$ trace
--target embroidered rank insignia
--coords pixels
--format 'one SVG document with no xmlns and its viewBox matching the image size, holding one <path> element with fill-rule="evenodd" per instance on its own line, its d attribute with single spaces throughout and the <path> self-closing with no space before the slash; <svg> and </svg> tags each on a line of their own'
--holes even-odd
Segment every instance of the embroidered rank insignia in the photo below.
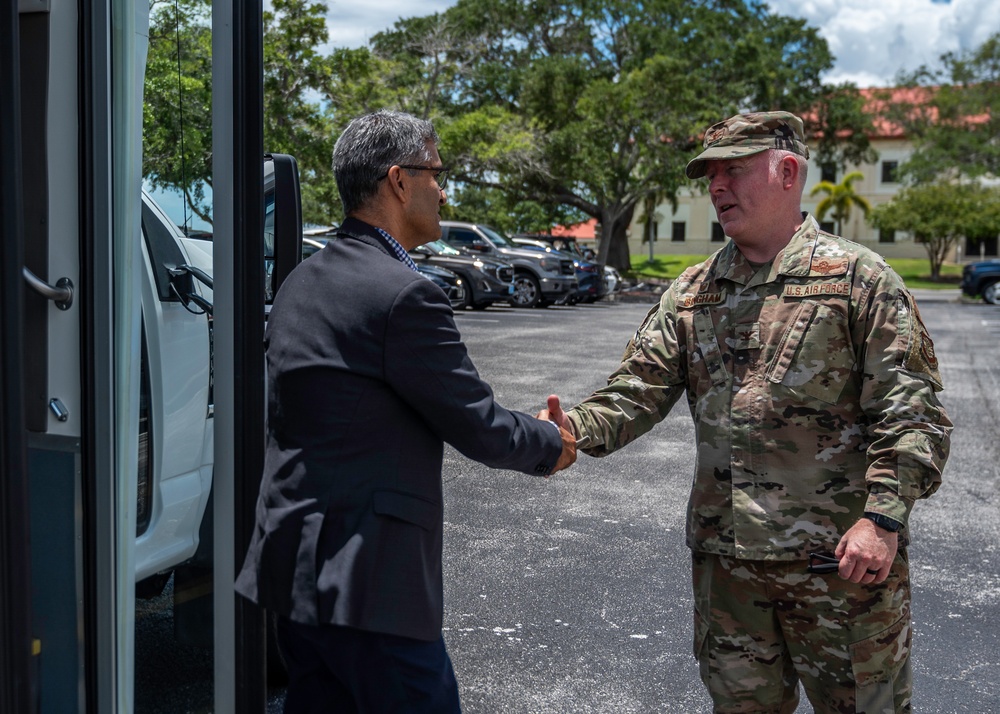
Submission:
<svg viewBox="0 0 1000 714">
<path fill-rule="evenodd" d="M 759 323 L 753 323 L 751 324 L 741 324 L 735 326 L 735 333 L 736 349 L 760 349 L 760 328 Z"/>
</svg>

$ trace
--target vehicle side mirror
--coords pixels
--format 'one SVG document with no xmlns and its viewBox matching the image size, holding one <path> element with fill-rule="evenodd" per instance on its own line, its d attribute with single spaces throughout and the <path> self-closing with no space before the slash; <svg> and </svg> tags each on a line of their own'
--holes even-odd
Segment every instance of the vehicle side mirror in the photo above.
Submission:
<svg viewBox="0 0 1000 714">
<path fill-rule="evenodd" d="M 294 267 L 302 260 L 302 224 L 299 176 L 296 160 L 292 156 L 283 154 L 264 154 L 265 222 L 265 269 L 268 274 L 265 289 L 266 301 L 270 301 L 277 292 L 281 284 Z"/>
</svg>

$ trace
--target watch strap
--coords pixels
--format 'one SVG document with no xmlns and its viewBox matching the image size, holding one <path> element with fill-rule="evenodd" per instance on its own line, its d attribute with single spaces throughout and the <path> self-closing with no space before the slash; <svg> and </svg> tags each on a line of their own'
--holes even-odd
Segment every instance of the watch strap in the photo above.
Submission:
<svg viewBox="0 0 1000 714">
<path fill-rule="evenodd" d="M 897 532 L 901 530 L 903 526 L 903 524 L 896 520 L 884 515 L 872 512 L 864 512 L 863 517 L 871 521 L 880 528 L 889 532 Z"/>
</svg>

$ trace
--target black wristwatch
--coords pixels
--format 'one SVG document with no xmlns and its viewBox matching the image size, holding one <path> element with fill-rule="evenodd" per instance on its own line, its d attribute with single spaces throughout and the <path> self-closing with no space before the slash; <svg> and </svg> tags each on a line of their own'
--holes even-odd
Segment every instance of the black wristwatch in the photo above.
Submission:
<svg viewBox="0 0 1000 714">
<path fill-rule="evenodd" d="M 901 529 L 903 524 L 893 519 L 878 513 L 870 512 L 864 512 L 863 517 L 871 521 L 880 528 L 889 532 L 897 532 Z"/>
</svg>

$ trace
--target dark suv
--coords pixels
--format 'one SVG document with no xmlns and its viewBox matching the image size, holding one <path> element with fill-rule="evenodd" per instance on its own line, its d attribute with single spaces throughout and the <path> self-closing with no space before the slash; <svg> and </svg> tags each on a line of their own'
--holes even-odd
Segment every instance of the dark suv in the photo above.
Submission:
<svg viewBox="0 0 1000 714">
<path fill-rule="evenodd" d="M 964 267 L 963 272 L 961 286 L 963 293 L 971 297 L 979 296 L 986 302 L 993 305 L 1000 304 L 1000 259 L 992 259 L 968 264 Z"/>
<path fill-rule="evenodd" d="M 514 268 L 514 292 L 509 300 L 513 307 L 532 307 L 564 302 L 575 294 L 578 285 L 572 260 L 568 257 L 559 257 L 519 247 L 508 238 L 488 225 L 453 221 L 441 221 L 442 234 L 441 239 L 453 247 L 466 251 L 471 255 L 486 256 L 511 263 Z"/>
<path fill-rule="evenodd" d="M 417 265 L 428 264 L 448 269 L 461 277 L 464 283 L 465 293 L 464 307 L 475 309 L 484 309 L 495 302 L 508 302 L 514 291 L 514 268 L 510 263 L 482 255 L 468 255 L 440 240 L 416 247 L 409 252 Z"/>
<path fill-rule="evenodd" d="M 608 287 L 605 275 L 598 264 L 586 259 L 583 254 L 574 252 L 565 239 L 549 235 L 535 234 L 519 234 L 512 237 L 512 241 L 519 246 L 565 256 L 573 260 L 578 282 L 577 292 L 573 298 L 573 302 L 583 302 L 592 303 L 604 297 L 608 292 Z M 573 247 L 578 247 L 574 242 Z"/>
</svg>

